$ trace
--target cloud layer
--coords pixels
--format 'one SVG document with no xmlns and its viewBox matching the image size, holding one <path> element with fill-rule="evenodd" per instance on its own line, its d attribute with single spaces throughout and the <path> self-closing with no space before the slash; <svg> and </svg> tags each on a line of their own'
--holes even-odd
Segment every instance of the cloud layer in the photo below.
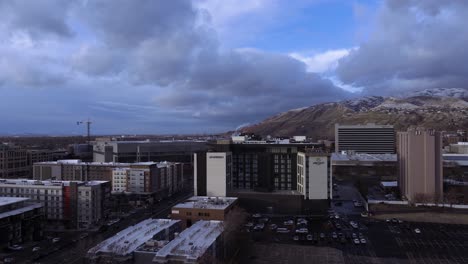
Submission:
<svg viewBox="0 0 468 264">
<path fill-rule="evenodd" d="M 156 133 L 161 131 L 159 124 L 177 123 L 173 128 L 174 132 L 224 131 L 246 122 L 254 122 L 278 112 L 323 101 L 334 100 L 348 96 L 346 92 L 314 73 L 308 72 L 304 63 L 285 54 L 271 53 L 253 49 L 224 49 L 212 24 L 209 11 L 195 6 L 189 1 L 182 0 L 160 1 L 144 0 L 137 2 L 125 0 L 77 1 L 50 1 L 42 0 L 33 6 L 22 0 L 0 2 L 0 14 L 9 14 L 0 26 L 3 33 L 10 39 L 2 44 L 2 52 L 16 64 L 11 65 L 8 58 L 0 62 L 0 69 L 4 69 L 0 75 L 1 89 L 36 89 L 41 86 L 44 93 L 52 93 L 51 87 L 63 89 L 65 98 L 57 98 L 71 103 L 68 107 L 76 109 L 78 118 L 81 111 L 106 124 L 109 119 L 126 121 L 132 127 L 141 127 L 147 134 L 152 122 Z M 119 129 L 118 124 L 111 128 L 102 128 L 101 132 Z M 22 35 L 22 41 L 13 41 L 18 35 Z M 79 93 L 81 100 L 72 100 Z M 53 104 L 45 98 L 43 104 Z M 129 129 L 120 127 L 124 132 Z"/>
<path fill-rule="evenodd" d="M 435 0 L 410 0 L 408 1 L 385 1 L 383 5 L 378 12 L 373 31 L 365 42 L 340 61 L 337 73 L 340 79 L 347 84 L 364 87 L 367 93 L 394 94 L 402 91 L 432 88 L 445 88 L 456 87 L 467 88 L 468 74 L 468 68 L 465 63 L 468 58 L 468 50 L 466 46 L 468 42 L 468 27 L 466 27 L 466 18 L 468 14 L 468 1 L 450 0 L 443 1 Z"/>
</svg>

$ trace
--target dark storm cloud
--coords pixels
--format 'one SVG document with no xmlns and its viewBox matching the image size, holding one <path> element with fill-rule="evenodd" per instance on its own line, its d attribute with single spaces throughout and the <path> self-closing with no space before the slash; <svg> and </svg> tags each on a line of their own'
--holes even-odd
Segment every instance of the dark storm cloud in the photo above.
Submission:
<svg viewBox="0 0 468 264">
<path fill-rule="evenodd" d="M 66 23 L 66 18 L 68 14 L 69 8 L 75 1 L 71 0 L 0 0 L 0 11 L 1 21 L 0 23 L 14 30 L 22 30 L 29 33 L 34 37 L 40 38 L 44 35 L 52 34 L 53 35 L 63 37 L 70 37 L 73 33 Z"/>
<path fill-rule="evenodd" d="M 195 8 L 191 1 L 185 0 L 158 1 L 150 0 L 117 0 L 69 1 L 65 0 L 15 1 L 0 0 L 0 14 L 7 16 L 0 23 L 0 30 L 11 36 L 19 33 L 26 34 L 24 39 L 29 49 L 22 55 L 24 43 L 7 44 L 13 51 L 8 53 L 10 57 L 21 57 L 7 74 L 0 73 L 0 81 L 12 88 L 23 86 L 53 86 L 64 91 L 60 96 L 67 96 L 67 89 L 73 90 L 63 107 L 71 111 L 85 108 L 106 114 L 102 120 L 125 120 L 136 123 L 130 126 L 146 125 L 153 120 L 174 124 L 178 121 L 185 131 L 200 131 L 195 124 L 219 131 L 236 127 L 239 123 L 254 122 L 278 112 L 326 101 L 332 101 L 347 97 L 348 93 L 316 74 L 307 72 L 305 64 L 287 55 L 270 53 L 252 49 L 227 50 L 222 48 L 215 29 L 211 26 L 209 12 Z M 145 107 L 130 111 L 127 106 L 140 104 Z M 0 69 L 8 69 L 8 63 L 0 63 Z M 108 101 L 112 104 L 96 104 L 95 101 Z M 44 97 L 42 104 L 54 104 Z M 74 104 L 73 95 L 82 98 Z M 125 111 L 132 112 L 133 120 L 126 115 Z M 181 131 L 175 127 L 173 131 Z"/>
<path fill-rule="evenodd" d="M 250 120 L 255 120 L 277 112 L 322 101 L 336 100 L 347 96 L 346 92 L 315 74 L 306 72 L 305 64 L 286 55 L 268 53 L 250 49 L 232 50 L 222 50 L 219 45 L 216 33 L 211 27 L 205 11 L 195 9 L 189 1 L 140 1 L 138 5 L 123 0 L 121 1 L 91 1 L 81 10 L 87 23 L 98 32 L 99 39 L 106 48 L 93 56 L 90 52 L 83 56 L 76 56 L 82 66 L 90 64 L 99 65 L 106 65 L 111 59 L 103 53 L 122 49 L 126 54 L 121 72 L 135 84 L 156 85 L 161 93 L 154 96 L 158 106 L 169 108 L 180 108 L 192 113 L 194 117 L 205 118 L 232 117 L 238 115 Z M 105 73 L 100 68 L 96 69 L 92 66 L 83 70 L 84 72 Z"/>
<path fill-rule="evenodd" d="M 367 93 L 385 93 L 392 94 L 399 90 L 432 88 L 441 87 L 457 87 L 468 88 L 468 67 L 465 63 L 468 59 L 468 28 L 465 23 L 468 15 L 468 1 L 452 0 L 410 0 L 406 1 L 388 0 L 378 13 L 376 26 L 368 41 L 360 45 L 359 49 L 352 51 L 350 55 L 341 60 L 337 69 L 337 74 L 344 83 L 364 87 Z"/>
</svg>

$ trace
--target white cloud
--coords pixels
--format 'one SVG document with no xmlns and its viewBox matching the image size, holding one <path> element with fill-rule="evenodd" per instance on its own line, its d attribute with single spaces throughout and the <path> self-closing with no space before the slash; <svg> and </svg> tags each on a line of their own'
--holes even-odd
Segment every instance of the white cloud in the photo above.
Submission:
<svg viewBox="0 0 468 264">
<path fill-rule="evenodd" d="M 351 50 L 356 49 L 354 48 L 350 49 L 329 50 L 325 52 L 320 53 L 316 53 L 310 56 L 305 55 L 300 53 L 290 53 L 289 55 L 293 58 L 303 62 L 307 65 L 307 72 L 322 73 L 327 72 L 335 69 L 338 65 L 338 61 L 342 58 L 348 56 Z"/>
</svg>

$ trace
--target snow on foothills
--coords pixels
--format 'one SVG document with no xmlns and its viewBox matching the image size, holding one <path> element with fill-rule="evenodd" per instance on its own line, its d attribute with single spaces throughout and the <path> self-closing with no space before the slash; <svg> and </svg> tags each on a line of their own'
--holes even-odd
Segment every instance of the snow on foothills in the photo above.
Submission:
<svg viewBox="0 0 468 264">
<path fill-rule="evenodd" d="M 404 103 L 399 102 L 392 100 L 386 100 L 385 102 L 376 107 L 376 109 L 388 108 L 395 109 L 414 109 L 419 108 L 419 106 L 409 103 L 404 102 Z"/>
<path fill-rule="evenodd" d="M 381 104 L 384 100 L 384 98 L 379 96 L 368 96 L 356 99 L 348 100 L 342 102 L 345 106 L 354 110 L 358 110 L 366 108 L 367 109 L 376 107 Z"/>
<path fill-rule="evenodd" d="M 302 107 L 300 108 L 292 109 L 287 112 L 298 112 L 306 109 L 310 107 Z"/>
<path fill-rule="evenodd" d="M 425 96 L 445 97 L 464 98 L 468 97 L 468 90 L 461 88 L 434 88 L 432 89 L 427 89 L 419 91 L 411 92 L 405 95 L 402 96 L 404 97 Z"/>
</svg>

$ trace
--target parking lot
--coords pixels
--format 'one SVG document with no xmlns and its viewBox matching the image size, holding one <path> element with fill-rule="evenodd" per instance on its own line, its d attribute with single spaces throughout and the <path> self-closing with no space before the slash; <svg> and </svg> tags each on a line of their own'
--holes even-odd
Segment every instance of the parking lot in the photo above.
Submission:
<svg viewBox="0 0 468 264">
<path fill-rule="evenodd" d="M 310 259 L 316 259 L 318 263 L 409 263 L 413 264 L 452 263 L 468 263 L 468 225 L 459 225 L 407 222 L 396 219 L 378 220 L 360 216 L 364 209 L 360 206 L 356 207 L 355 203 L 360 201 L 360 197 L 351 185 L 341 184 L 333 194 L 340 196 L 333 201 L 328 215 L 321 217 L 266 215 L 252 215 L 245 229 L 250 235 L 254 242 L 251 263 L 310 263 Z M 355 239 L 359 239 L 359 243 L 355 243 Z M 365 243 L 361 243 L 362 238 Z"/>
</svg>

